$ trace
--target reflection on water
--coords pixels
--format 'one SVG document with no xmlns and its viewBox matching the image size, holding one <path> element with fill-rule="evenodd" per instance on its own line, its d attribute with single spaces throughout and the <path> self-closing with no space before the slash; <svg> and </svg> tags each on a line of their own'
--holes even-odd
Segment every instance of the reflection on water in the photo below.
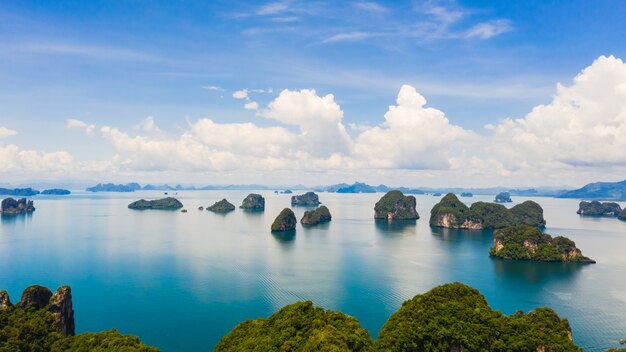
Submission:
<svg viewBox="0 0 626 352">
<path fill-rule="evenodd" d="M 375 226 L 378 233 L 384 235 L 410 235 L 415 234 L 417 221 L 415 220 L 397 220 L 375 219 Z"/>
<path fill-rule="evenodd" d="M 16 214 L 9 214 L 1 213 L 0 216 L 0 220 L 4 223 L 8 223 L 6 224 L 18 222 L 30 221 L 34 213 L 30 212 L 26 212 L 28 213 Z"/>
<path fill-rule="evenodd" d="M 296 236 L 296 230 L 290 230 L 286 231 L 273 231 L 271 232 L 273 237 L 279 242 L 283 244 L 288 244 L 294 241 Z"/>
<path fill-rule="evenodd" d="M 506 277 L 507 280 L 520 280 L 531 283 L 543 283 L 554 280 L 563 281 L 571 280 L 585 267 L 593 264 L 583 263 L 569 263 L 547 262 L 543 263 L 537 262 L 529 262 L 508 260 L 492 257 L 496 275 L 502 278 Z"/>
</svg>

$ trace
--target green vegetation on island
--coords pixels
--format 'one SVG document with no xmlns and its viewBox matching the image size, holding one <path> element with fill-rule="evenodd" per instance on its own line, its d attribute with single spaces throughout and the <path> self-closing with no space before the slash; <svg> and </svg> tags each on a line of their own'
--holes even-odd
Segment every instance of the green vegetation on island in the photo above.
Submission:
<svg viewBox="0 0 626 352">
<path fill-rule="evenodd" d="M 135 336 L 121 334 L 115 330 L 106 331 L 97 333 L 84 333 L 74 336 L 74 313 L 72 305 L 71 289 L 67 286 L 62 286 L 53 294 L 48 288 L 34 284 L 23 291 L 21 301 L 13 305 L 6 291 L 0 291 L 0 352 L 51 352 L 82 351 L 145 352 L 159 352 L 156 348 L 146 346 Z"/>
<path fill-rule="evenodd" d="M 571 329 L 567 320 L 560 318 L 551 308 L 539 308 L 526 314 L 520 311 L 509 316 L 490 308 L 484 297 L 478 290 L 459 283 L 452 283 L 437 287 L 403 303 L 401 308 L 389 318 L 379 333 L 379 338 L 372 343 L 370 336 L 357 320 L 342 313 L 317 308 L 310 302 L 300 302 L 286 306 L 266 319 L 249 320 L 240 324 L 221 339 L 214 350 L 218 352 L 243 351 L 382 351 L 388 352 L 421 351 L 439 352 L 482 351 L 509 352 L 562 351 L 582 351 L 572 341 Z"/>
<path fill-rule="evenodd" d="M 459 195 L 462 197 L 473 197 L 473 193 L 469 192 L 463 192 Z"/>
<path fill-rule="evenodd" d="M 619 216 L 622 211 L 621 207 L 618 203 L 612 202 L 607 202 L 601 203 L 598 201 L 593 201 L 589 202 L 585 201 L 581 201 L 578 208 L 577 214 L 585 216 L 594 216 L 611 217 L 615 217 Z"/>
<path fill-rule="evenodd" d="M 412 220 L 419 219 L 419 215 L 416 210 L 416 200 L 414 196 L 405 196 L 401 191 L 393 190 L 386 193 L 375 205 L 375 219 L 400 220 Z"/>
<path fill-rule="evenodd" d="M 2 195 L 28 197 L 36 195 L 41 193 L 39 191 L 31 188 L 18 188 L 14 189 L 0 188 L 0 195 Z"/>
<path fill-rule="evenodd" d="M 307 226 L 311 226 L 319 224 L 328 222 L 332 220 L 332 217 L 329 210 L 326 206 L 323 205 L 311 211 L 305 211 L 305 212 L 301 220 L 301 224 Z"/>
<path fill-rule="evenodd" d="M 254 193 L 250 194 L 244 199 L 240 208 L 245 210 L 260 211 L 264 210 L 265 206 L 265 201 L 264 197 L 259 194 L 255 194 Z"/>
<path fill-rule="evenodd" d="M 509 209 L 502 205 L 484 202 L 475 202 L 469 208 L 452 193 L 448 193 L 431 210 L 430 222 L 430 226 L 436 227 L 470 229 L 498 229 L 518 225 L 526 225 L 540 227 L 544 227 L 546 223 L 543 214 L 543 210 L 540 205 L 533 201 L 526 201 Z"/>
<path fill-rule="evenodd" d="M 46 189 L 41 192 L 42 195 L 68 195 L 72 192 L 66 189 Z"/>
<path fill-rule="evenodd" d="M 300 351 L 304 352 L 327 351 L 341 352 L 356 351 L 372 351 L 372 341 L 369 334 L 356 319 L 340 312 L 324 310 L 323 308 L 315 307 L 311 301 L 299 302 L 286 306 L 266 319 L 249 320 L 242 323 L 237 326 L 220 340 L 213 351 L 220 352 L 259 351 Z"/>
<path fill-rule="evenodd" d="M 161 199 L 148 201 L 144 199 L 139 200 L 132 203 L 128 205 L 128 209 L 143 210 L 151 209 L 164 210 L 176 210 L 182 208 L 183 204 L 175 198 L 169 197 Z"/>
<path fill-rule="evenodd" d="M 236 207 L 225 199 L 223 199 L 207 207 L 206 210 L 211 211 L 217 213 L 226 213 L 232 211 L 234 211 Z"/>
<path fill-rule="evenodd" d="M 284 208 L 275 219 L 271 226 L 271 231 L 290 231 L 295 229 L 297 222 L 294 212 L 288 208 Z"/>
<path fill-rule="evenodd" d="M 319 197 L 316 193 L 312 192 L 308 192 L 302 195 L 296 195 L 291 197 L 291 205 L 294 206 L 317 206 L 320 204 Z"/>
<path fill-rule="evenodd" d="M 29 213 L 35 211 L 34 202 L 25 198 L 22 198 L 18 200 L 10 197 L 3 200 L 0 205 L 0 213 L 7 215 L 13 215 Z"/>
<path fill-rule="evenodd" d="M 562 236 L 553 237 L 543 233 L 536 227 L 521 225 L 498 230 L 494 235 L 493 246 L 488 253 L 492 256 L 505 259 L 518 260 L 556 262 L 572 262 L 595 263 L 593 260 L 582 255 L 581 251 L 577 248 L 574 241 Z"/>
</svg>

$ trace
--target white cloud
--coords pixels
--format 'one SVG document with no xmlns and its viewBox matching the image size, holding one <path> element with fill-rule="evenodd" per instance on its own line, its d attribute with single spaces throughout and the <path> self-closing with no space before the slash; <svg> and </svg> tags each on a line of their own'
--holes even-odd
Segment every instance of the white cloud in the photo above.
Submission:
<svg viewBox="0 0 626 352">
<path fill-rule="evenodd" d="M 156 124 L 153 117 L 152 116 L 148 116 L 137 125 L 133 127 L 136 129 L 141 129 L 146 132 L 148 133 L 155 134 L 159 134 L 163 133 Z"/>
<path fill-rule="evenodd" d="M 0 138 L 5 138 L 13 136 L 17 134 L 17 131 L 4 127 L 0 127 Z"/>
<path fill-rule="evenodd" d="M 472 27 L 467 31 L 465 36 L 466 38 L 489 39 L 493 37 L 512 30 L 513 29 L 509 21 L 504 19 L 499 19 L 497 20 L 493 20 L 477 24 Z"/>
<path fill-rule="evenodd" d="M 232 97 L 236 99 L 249 99 L 248 93 L 248 89 L 244 89 L 240 90 L 233 92 Z"/>
<path fill-rule="evenodd" d="M 248 110 L 257 110 L 259 107 L 258 103 L 253 101 L 250 101 L 244 105 L 244 108 Z"/>
<path fill-rule="evenodd" d="M 372 36 L 370 33 L 362 32 L 352 32 L 348 33 L 343 33 L 337 34 L 323 40 L 322 43 L 330 43 L 346 41 L 360 41 L 368 38 Z"/>
<path fill-rule="evenodd" d="M 261 16 L 270 15 L 275 15 L 284 12 L 289 9 L 288 2 L 286 1 L 278 1 L 270 3 L 260 7 L 256 12 L 257 15 L 263 15 Z"/>
<path fill-rule="evenodd" d="M 11 144 L 6 146 L 0 146 L 0 168 L 4 175 L 21 175 L 21 177 L 37 172 L 52 174 L 65 174 L 71 169 L 73 162 L 73 158 L 69 153 L 62 151 L 48 153 L 31 150 L 21 150 L 15 145 Z"/>
<path fill-rule="evenodd" d="M 94 124 L 88 124 L 85 122 L 80 120 L 74 119 L 67 119 L 67 122 L 66 127 L 69 129 L 80 129 L 84 130 L 86 134 L 91 135 L 92 135 L 96 127 Z"/>
<path fill-rule="evenodd" d="M 358 159 L 364 160 L 373 168 L 430 169 L 447 169 L 451 167 L 450 154 L 463 142 L 477 138 L 473 133 L 450 123 L 442 111 L 432 108 L 424 107 L 426 99 L 417 92 L 415 88 L 408 85 L 403 85 L 398 95 L 396 106 L 390 106 L 388 111 L 385 115 L 385 121 L 383 125 L 364 130 L 357 138 L 355 146 L 355 153 Z"/>
<path fill-rule="evenodd" d="M 203 86 L 202 88 L 207 90 L 214 91 L 224 91 L 224 89 L 218 86 Z"/>
<path fill-rule="evenodd" d="M 488 151 L 500 160 L 511 170 L 535 169 L 539 167 L 548 169 L 563 168 L 576 168 L 580 170 L 580 166 L 607 168 L 613 166 L 626 166 L 626 64 L 618 58 L 601 56 L 575 78 L 571 86 L 558 85 L 556 95 L 549 104 L 539 105 L 523 118 L 514 120 L 507 119 L 498 124 L 486 126 L 495 132 Z"/>
</svg>

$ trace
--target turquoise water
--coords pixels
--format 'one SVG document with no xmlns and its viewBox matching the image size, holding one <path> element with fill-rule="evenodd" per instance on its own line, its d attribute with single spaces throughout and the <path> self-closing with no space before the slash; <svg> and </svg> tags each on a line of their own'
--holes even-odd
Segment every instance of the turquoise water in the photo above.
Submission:
<svg viewBox="0 0 626 352">
<path fill-rule="evenodd" d="M 161 198 L 162 192 L 142 192 L 127 194 L 95 194 L 77 193 L 67 197 L 35 196 L 36 211 L 32 216 L 1 218 L 0 233 L 0 287 L 8 290 L 13 301 L 18 301 L 22 288 L 35 283 L 55 288 L 63 284 L 72 285 L 77 331 L 98 331 L 114 327 L 125 333 L 138 334 L 145 342 L 166 351 L 210 351 L 220 338 L 242 320 L 267 316 L 283 306 L 298 300 L 310 300 L 322 307 L 339 310 L 356 317 L 375 336 L 388 317 L 399 308 L 403 301 L 442 283 L 459 281 L 477 288 L 485 295 L 491 306 L 508 314 L 547 305 L 570 320 L 576 342 L 588 352 L 619 346 L 618 340 L 626 337 L 626 222 L 603 218 L 581 218 L 576 213 L 578 200 L 533 198 L 544 207 L 548 226 L 545 232 L 571 237 L 588 257 L 598 260 L 596 265 L 513 262 L 491 259 L 487 253 L 492 241 L 491 232 L 431 229 L 428 225 L 429 210 L 439 199 L 431 196 L 417 196 L 418 210 L 422 218 L 416 222 L 390 225 L 373 221 L 373 205 L 383 194 L 319 194 L 334 216 L 331 223 L 311 229 L 297 228 L 295 236 L 274 236 L 269 230 L 273 218 L 290 203 L 290 196 L 260 191 L 266 198 L 266 212 L 248 213 L 238 210 L 222 216 L 198 209 L 225 197 L 238 206 L 249 191 L 199 191 L 179 192 L 178 197 L 190 212 L 136 211 L 127 209 L 128 203 L 140 198 Z M 466 201 L 492 200 L 487 196 L 462 199 Z M 305 209 L 295 208 L 299 219 Z M 513 197 L 518 202 L 531 198 Z"/>
</svg>

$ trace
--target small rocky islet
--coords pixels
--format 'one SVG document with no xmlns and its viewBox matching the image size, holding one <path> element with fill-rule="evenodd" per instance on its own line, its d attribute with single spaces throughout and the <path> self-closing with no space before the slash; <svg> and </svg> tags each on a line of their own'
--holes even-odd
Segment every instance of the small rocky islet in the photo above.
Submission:
<svg viewBox="0 0 626 352">
<path fill-rule="evenodd" d="M 494 257 L 511 260 L 541 261 L 544 262 L 568 262 L 595 263 L 595 261 L 583 255 L 581 251 L 576 246 L 574 241 L 562 236 L 553 237 L 548 234 L 542 233 L 540 229 L 536 227 L 525 225 L 520 225 L 499 230 L 494 233 L 493 247 L 490 250 L 489 254 Z"/>
<path fill-rule="evenodd" d="M 4 215 L 15 215 L 22 214 L 31 213 L 35 211 L 34 202 L 31 200 L 27 200 L 26 198 L 22 198 L 17 200 L 11 197 L 3 199 L 0 205 L 0 212 Z"/>
<path fill-rule="evenodd" d="M 128 206 L 129 209 L 140 210 L 146 210 L 150 209 L 161 210 L 177 210 L 183 207 L 183 205 L 180 201 L 175 198 L 171 197 L 161 199 L 153 200 L 149 200 L 141 199 L 130 204 Z"/>
<path fill-rule="evenodd" d="M 253 193 L 251 193 L 243 200 L 241 205 L 240 208 L 245 210 L 256 211 L 263 211 L 265 208 L 265 199 L 262 195 Z"/>
<path fill-rule="evenodd" d="M 329 210 L 326 206 L 323 205 L 311 211 L 305 211 L 303 216 L 300 222 L 304 226 L 312 226 L 324 223 L 329 222 L 333 219 Z"/>
<path fill-rule="evenodd" d="M 576 213 L 583 216 L 613 217 L 618 217 L 622 211 L 621 207 L 618 203 L 612 202 L 606 202 L 602 203 L 598 201 L 581 201 L 579 204 L 579 208 Z"/>
<path fill-rule="evenodd" d="M 429 224 L 433 227 L 453 228 L 478 230 L 487 229 L 497 229 L 519 225 L 526 225 L 538 227 L 545 227 L 546 222 L 543 216 L 543 210 L 540 205 L 533 201 L 526 201 L 509 209 L 502 205 L 484 202 L 475 202 L 469 207 L 462 202 L 452 193 L 448 193 L 432 208 Z"/>
<path fill-rule="evenodd" d="M 206 207 L 206 210 L 217 213 L 227 213 L 235 210 L 236 207 L 225 199 L 223 199 L 219 201 L 214 203 L 213 205 Z"/>
<path fill-rule="evenodd" d="M 288 208 L 284 208 L 275 219 L 271 226 L 271 231 L 274 232 L 291 231 L 295 230 L 297 224 L 297 220 L 293 211 Z"/>
<path fill-rule="evenodd" d="M 512 200 L 509 192 L 501 192 L 495 196 L 494 202 L 499 203 L 508 203 L 512 202 Z"/>
<path fill-rule="evenodd" d="M 416 198 L 413 196 L 405 196 L 401 191 L 393 190 L 386 193 L 375 205 L 374 210 L 375 212 L 374 219 L 399 220 L 415 220 L 419 219 L 419 215 L 416 210 Z"/>
<path fill-rule="evenodd" d="M 291 197 L 291 205 L 294 206 L 317 206 L 320 204 L 319 197 L 316 193 L 312 192 L 306 192 L 305 194 L 299 195 L 295 195 Z"/>
</svg>

